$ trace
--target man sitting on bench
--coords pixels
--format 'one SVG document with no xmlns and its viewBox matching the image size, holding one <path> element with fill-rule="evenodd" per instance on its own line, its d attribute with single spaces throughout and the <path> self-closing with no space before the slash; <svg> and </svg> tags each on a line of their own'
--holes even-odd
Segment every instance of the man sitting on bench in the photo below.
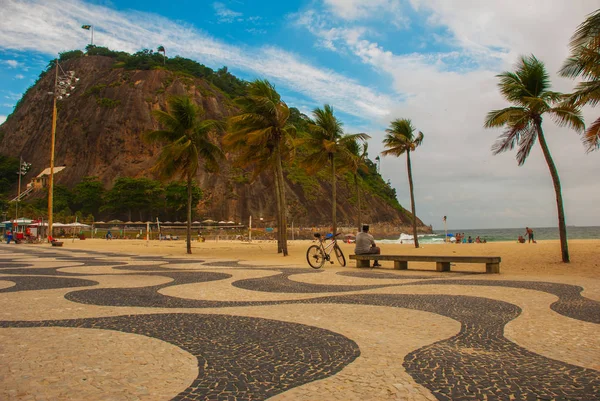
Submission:
<svg viewBox="0 0 600 401">
<path fill-rule="evenodd" d="M 362 232 L 358 233 L 356 237 L 355 254 L 359 255 L 363 254 L 380 254 L 380 248 L 376 246 L 373 236 L 369 232 L 369 225 L 362 225 Z M 372 267 L 377 267 L 381 266 L 376 259 Z"/>
</svg>

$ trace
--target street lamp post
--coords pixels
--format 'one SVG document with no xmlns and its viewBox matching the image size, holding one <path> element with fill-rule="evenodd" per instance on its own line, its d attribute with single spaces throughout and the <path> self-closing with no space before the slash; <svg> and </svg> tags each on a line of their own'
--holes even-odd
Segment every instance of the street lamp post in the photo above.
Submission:
<svg viewBox="0 0 600 401">
<path fill-rule="evenodd" d="M 69 91 L 74 89 L 73 83 L 77 82 L 80 79 L 75 77 L 74 71 L 62 72 L 59 78 L 59 69 L 62 69 L 59 64 L 58 59 L 55 60 L 55 73 L 54 92 L 50 92 L 53 96 L 53 109 L 51 135 L 50 171 L 48 187 L 49 187 L 48 200 L 48 236 L 52 236 L 53 214 L 53 191 L 54 181 L 53 177 L 54 173 L 55 147 L 56 126 L 57 118 L 57 101 L 69 96 L 70 95 Z"/>
<path fill-rule="evenodd" d="M 21 179 L 22 175 L 24 175 L 28 172 L 31 165 L 31 164 L 27 163 L 23 161 L 22 156 L 20 156 L 19 171 L 16 173 L 19 174 L 18 189 L 18 194 L 16 200 L 16 209 L 15 213 L 16 217 L 15 217 L 18 221 L 18 209 L 21 193 Z"/>
</svg>

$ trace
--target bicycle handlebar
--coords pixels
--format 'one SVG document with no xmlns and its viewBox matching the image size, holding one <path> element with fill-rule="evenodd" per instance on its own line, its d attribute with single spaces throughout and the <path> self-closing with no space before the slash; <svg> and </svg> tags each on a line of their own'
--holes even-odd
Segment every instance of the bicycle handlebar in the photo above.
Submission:
<svg viewBox="0 0 600 401">
<path fill-rule="evenodd" d="M 322 236 L 321 233 L 314 233 L 314 237 L 316 238 L 331 239 L 336 237 L 342 234 L 343 233 L 339 232 L 338 233 L 329 237 L 325 236 Z"/>
</svg>

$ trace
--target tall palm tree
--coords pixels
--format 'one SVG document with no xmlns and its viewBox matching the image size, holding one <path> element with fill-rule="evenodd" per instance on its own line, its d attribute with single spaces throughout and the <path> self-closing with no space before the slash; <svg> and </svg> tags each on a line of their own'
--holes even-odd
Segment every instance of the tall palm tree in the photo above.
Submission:
<svg viewBox="0 0 600 401">
<path fill-rule="evenodd" d="M 168 112 L 155 109 L 152 113 L 163 129 L 147 132 L 142 135 L 145 140 L 152 143 L 156 142 L 164 144 L 156 164 L 153 168 L 163 178 L 170 178 L 178 174 L 187 182 L 187 253 L 191 254 L 192 191 L 193 187 L 193 179 L 197 175 L 201 158 L 204 162 L 204 166 L 207 171 L 214 172 L 218 171 L 218 160 L 223 157 L 222 151 L 211 139 L 211 134 L 221 129 L 218 121 L 201 119 L 202 111 L 188 96 L 171 97 L 168 101 Z"/>
<path fill-rule="evenodd" d="M 564 64 L 559 73 L 563 76 L 574 78 L 581 77 L 584 81 L 577 85 L 573 94 L 569 95 L 568 101 L 577 106 L 589 105 L 596 106 L 600 100 L 600 9 L 592 13 L 588 17 L 578 28 L 572 37 L 570 42 L 571 54 Z M 583 140 L 588 152 L 600 148 L 600 117 L 589 126 L 584 135 Z"/>
<path fill-rule="evenodd" d="M 303 163 L 302 163 L 309 173 L 314 173 L 328 164 L 331 170 L 332 198 L 332 229 L 334 235 L 337 231 L 337 194 L 336 163 L 343 163 L 351 158 L 351 154 L 345 143 L 355 140 L 365 140 L 371 137 L 363 133 L 348 135 L 344 135 L 343 130 L 343 123 L 335 117 L 333 107 L 327 104 L 322 108 L 317 108 L 313 110 L 313 118 L 308 126 L 309 136 L 304 142 L 308 150 L 308 153 Z"/>
<path fill-rule="evenodd" d="M 521 56 L 517 64 L 515 72 L 505 72 L 496 76 L 500 78 L 498 86 L 503 96 L 514 105 L 503 109 L 490 111 L 486 117 L 485 128 L 505 127 L 505 131 L 498 138 L 492 149 L 494 155 L 519 147 L 516 159 L 520 167 L 524 164 L 535 142 L 539 138 L 540 145 L 551 175 L 556 195 L 562 259 L 565 264 L 569 262 L 566 226 L 560 180 L 542 129 L 543 114 L 549 114 L 559 126 L 568 126 L 579 132 L 584 129 L 584 123 L 579 109 L 574 104 L 559 104 L 555 106 L 563 97 L 561 93 L 550 91 L 550 80 L 543 63 L 533 56 Z"/>
<path fill-rule="evenodd" d="M 368 143 L 363 141 L 356 140 L 352 140 L 347 142 L 346 146 L 348 149 L 351 156 L 348 160 L 347 167 L 353 175 L 357 200 L 357 215 L 356 224 L 358 232 L 361 232 L 362 216 L 361 197 L 359 185 L 359 171 L 368 172 L 368 167 L 366 163 L 368 156 Z"/>
<path fill-rule="evenodd" d="M 255 80 L 248 85 L 248 95 L 235 101 L 242 113 L 230 118 L 228 133 L 223 139 L 223 143 L 238 154 L 236 164 L 254 167 L 255 175 L 269 169 L 273 175 L 275 186 L 275 194 L 277 209 L 278 237 L 278 252 L 288 255 L 287 242 L 287 220 L 286 215 L 287 207 L 285 195 L 285 185 L 282 160 L 290 157 L 293 151 L 292 139 L 295 135 L 296 130 L 293 124 L 288 121 L 290 114 L 289 108 L 271 84 L 266 80 Z"/>
<path fill-rule="evenodd" d="M 424 138 L 423 132 L 419 132 L 415 137 L 415 130 L 410 119 L 397 119 L 392 121 L 390 126 L 386 131 L 387 134 L 383 141 L 385 150 L 380 153 L 384 156 L 392 155 L 398 157 L 405 153 L 407 158 L 407 168 L 411 201 L 412 220 L 414 244 L 417 249 L 419 247 L 417 231 L 416 213 L 415 206 L 411 161 L 410 160 L 410 153 L 415 151 L 418 146 L 420 146 Z"/>
</svg>

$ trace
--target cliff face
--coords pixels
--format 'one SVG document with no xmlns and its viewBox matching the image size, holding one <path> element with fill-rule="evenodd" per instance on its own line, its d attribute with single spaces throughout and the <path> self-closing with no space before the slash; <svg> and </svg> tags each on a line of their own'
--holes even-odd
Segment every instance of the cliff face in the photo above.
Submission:
<svg viewBox="0 0 600 401">
<path fill-rule="evenodd" d="M 132 71 L 114 67 L 114 59 L 100 56 L 90 56 L 68 61 L 62 64 L 64 71 L 73 70 L 80 79 L 70 97 L 58 101 L 58 115 L 56 133 L 55 166 L 66 165 L 65 169 L 55 176 L 55 182 L 71 187 L 87 176 L 98 176 L 108 189 L 117 177 L 156 177 L 151 171 L 161 148 L 142 142 L 140 133 L 159 128 L 150 112 L 155 109 L 166 109 L 166 101 L 170 95 L 189 95 L 202 105 L 207 118 L 224 119 L 236 112 L 232 102 L 226 95 L 206 81 L 163 70 Z M 50 71 L 24 97 L 15 111 L 1 127 L 0 155 L 21 156 L 32 164 L 30 178 L 49 166 L 52 110 L 52 94 L 54 83 L 54 70 Z M 250 183 L 241 178 L 240 172 L 227 161 L 222 164 L 220 174 L 212 175 L 200 170 L 197 179 L 206 196 L 197 208 L 201 215 L 217 220 L 247 221 L 250 215 L 272 221 L 276 217 L 272 177 L 265 175 Z M 330 225 L 331 205 L 331 187 L 328 181 L 318 180 L 311 185 L 301 185 L 289 177 L 286 181 L 290 214 L 297 225 Z M 365 192 L 363 196 L 363 221 L 372 223 L 383 222 L 399 226 L 410 224 L 410 214 L 396 209 L 376 194 Z M 357 212 L 354 187 L 340 179 L 338 191 L 338 224 L 354 225 Z"/>
</svg>

